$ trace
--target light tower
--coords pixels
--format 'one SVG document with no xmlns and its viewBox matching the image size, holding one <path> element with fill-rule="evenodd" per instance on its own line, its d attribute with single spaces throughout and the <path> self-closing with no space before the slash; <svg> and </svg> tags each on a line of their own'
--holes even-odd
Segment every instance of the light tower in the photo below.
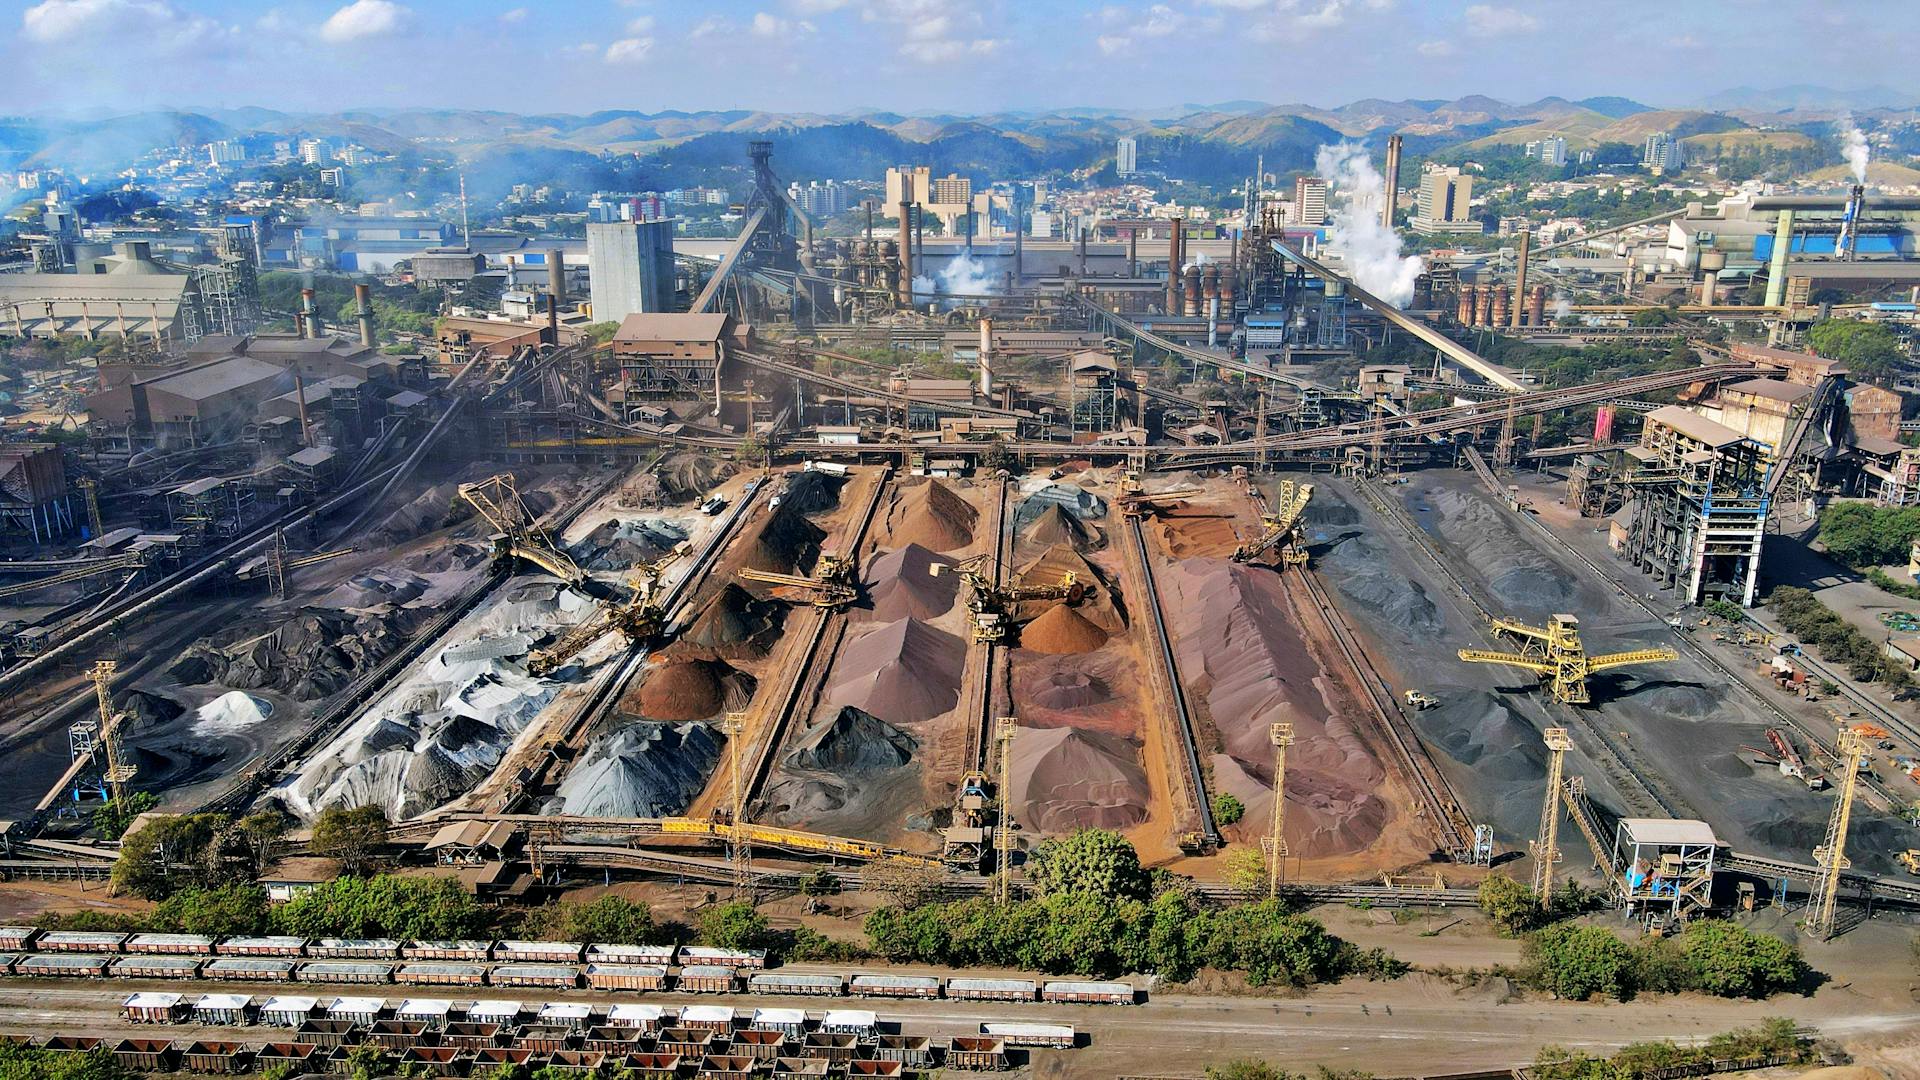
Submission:
<svg viewBox="0 0 1920 1080">
<path fill-rule="evenodd" d="M 1535 862 L 1534 890 L 1542 909 L 1550 906 L 1554 864 L 1561 858 L 1557 845 L 1557 837 L 1565 753 L 1571 746 L 1566 728 L 1548 728 L 1543 733 L 1544 741 L 1550 755 L 1547 786 L 1538 835 L 1531 848 Z"/>
<path fill-rule="evenodd" d="M 135 766 L 121 764 L 119 748 L 118 716 L 113 712 L 111 704 L 111 682 L 117 668 L 116 662 L 108 660 L 96 661 L 89 675 L 95 685 L 100 727 L 100 739 L 105 755 L 103 774 L 115 812 L 121 814 L 126 811 L 125 786 L 136 773 Z"/>
<path fill-rule="evenodd" d="M 1294 741 L 1293 725 L 1289 722 L 1277 722 L 1270 725 L 1270 737 L 1274 750 L 1273 805 L 1269 836 L 1262 841 L 1268 860 L 1268 900 L 1277 898 L 1287 848 L 1284 836 L 1285 808 L 1285 776 L 1287 749 Z"/>
<path fill-rule="evenodd" d="M 995 903 L 1003 905 L 1011 902 L 1012 882 L 1013 819 L 1011 811 L 1012 785 L 1011 751 L 1017 727 L 1015 717 L 1004 716 L 997 719 L 996 738 L 999 766 L 998 796 L 999 813 L 994 836 L 994 844 L 996 853 L 993 895 Z"/>
<path fill-rule="evenodd" d="M 746 728 L 747 712 L 727 712 L 721 730 L 727 735 L 730 762 L 729 766 L 731 785 L 731 818 L 729 831 L 730 849 L 729 856 L 733 872 L 735 898 L 751 897 L 753 890 L 751 867 L 751 843 L 746 829 L 744 804 L 746 785 L 742 772 L 741 745 Z"/>
<path fill-rule="evenodd" d="M 1808 915 L 1803 925 L 1809 935 L 1825 941 L 1833 935 L 1835 911 L 1842 872 L 1851 865 L 1845 854 L 1846 835 L 1849 827 L 1853 800 L 1857 791 L 1860 766 L 1867 750 L 1866 740 L 1853 730 L 1843 728 L 1839 734 L 1836 747 L 1843 772 L 1840 779 L 1823 844 L 1813 850 L 1814 858 L 1821 871 L 1809 902 Z"/>
</svg>

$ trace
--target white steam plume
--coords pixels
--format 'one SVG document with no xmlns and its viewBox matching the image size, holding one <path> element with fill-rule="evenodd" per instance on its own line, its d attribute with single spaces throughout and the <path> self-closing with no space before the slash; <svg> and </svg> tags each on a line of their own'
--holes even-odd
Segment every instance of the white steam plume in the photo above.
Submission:
<svg viewBox="0 0 1920 1080">
<path fill-rule="evenodd" d="M 993 276 L 982 262 L 963 253 L 951 260 L 940 276 L 941 290 L 950 295 L 983 295 L 995 292 Z"/>
<path fill-rule="evenodd" d="M 1333 198 L 1331 242 L 1341 249 L 1350 277 L 1359 287 L 1400 308 L 1412 300 L 1416 278 L 1425 267 L 1419 256 L 1402 256 L 1400 237 L 1381 222 L 1378 209 L 1385 181 L 1372 164 L 1363 146 L 1350 141 L 1330 146 L 1321 146 L 1316 153 L 1315 172 L 1328 181 Z"/>
<path fill-rule="evenodd" d="M 1556 296 L 1551 310 L 1553 319 L 1557 320 L 1569 317 L 1573 314 L 1572 306 L 1565 296 Z"/>
<path fill-rule="evenodd" d="M 1843 154 L 1848 162 L 1856 182 L 1862 184 L 1866 182 L 1870 150 L 1865 136 L 1849 114 L 1840 120 L 1844 127 L 1840 133 Z"/>
</svg>

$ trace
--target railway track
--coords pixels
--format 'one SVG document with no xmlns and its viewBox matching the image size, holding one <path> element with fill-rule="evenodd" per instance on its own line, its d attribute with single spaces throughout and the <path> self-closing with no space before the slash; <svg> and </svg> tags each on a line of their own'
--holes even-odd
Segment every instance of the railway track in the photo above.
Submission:
<svg viewBox="0 0 1920 1080">
<path fill-rule="evenodd" d="M 1329 628 L 1333 638 L 1371 704 L 1374 714 L 1420 799 L 1444 849 L 1457 863 L 1471 856 L 1473 827 L 1456 792 L 1428 753 L 1386 685 L 1312 571 L 1302 566 L 1296 572 L 1283 574 L 1283 579 L 1296 579 Z"/>
<path fill-rule="evenodd" d="M 988 749 L 993 745 L 996 721 L 994 678 L 996 668 L 1004 656 L 1000 647 L 993 643 L 986 643 L 969 655 L 969 660 L 977 653 L 980 657 L 978 669 L 968 664 L 966 686 L 976 688 L 980 698 L 967 709 L 972 718 L 963 759 L 973 771 L 992 772 Z M 1002 478 L 993 505 L 989 531 L 995 541 L 989 570 L 993 587 L 997 589 L 1004 586 L 1012 548 L 1012 528 L 1006 512 L 1010 498 L 1010 483 Z"/>
<path fill-rule="evenodd" d="M 1197 733 L 1170 636 L 1166 626 L 1143 527 L 1138 517 L 1128 519 L 1127 527 L 1139 567 L 1149 619 L 1160 661 L 1158 667 L 1167 684 L 1168 700 L 1174 711 L 1174 726 L 1182 746 L 1187 767 L 1187 780 L 1200 839 L 1205 846 L 1216 849 L 1223 843 L 1206 793 L 1205 776 L 1197 747 Z"/>
</svg>

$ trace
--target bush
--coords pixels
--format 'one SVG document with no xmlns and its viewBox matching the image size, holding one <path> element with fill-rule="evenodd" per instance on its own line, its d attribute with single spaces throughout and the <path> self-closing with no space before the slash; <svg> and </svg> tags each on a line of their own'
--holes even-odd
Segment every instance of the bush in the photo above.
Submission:
<svg viewBox="0 0 1920 1080">
<path fill-rule="evenodd" d="M 1679 947 L 1693 975 L 1692 987 L 1720 997 L 1764 998 L 1795 986 L 1805 977 L 1807 968 L 1797 947 L 1770 936 L 1753 932 L 1723 920 L 1709 920 L 1692 923 L 1679 937 Z"/>
<path fill-rule="evenodd" d="M 478 936 L 487 923 L 485 914 L 456 879 L 448 877 L 407 877 L 380 875 L 370 878 L 340 878 L 307 891 L 271 911 L 270 924 L 277 933 L 309 937 L 391 937 L 407 939 L 458 939 Z"/>
<path fill-rule="evenodd" d="M 656 944 L 665 940 L 666 934 L 654 922 L 649 905 L 613 895 L 605 895 L 586 904 L 570 903 L 549 904 L 529 911 L 521 918 L 516 932 L 528 939 L 572 941 L 630 945 Z"/>
<path fill-rule="evenodd" d="M 176 893 L 160 903 L 151 920 L 151 924 L 157 931 L 215 936 L 252 935 L 265 931 L 268 921 L 268 899 L 264 889 L 252 884 L 231 884 L 212 888 L 189 888 Z"/>
<path fill-rule="evenodd" d="M 1494 874 L 1483 880 L 1478 889 L 1478 904 L 1483 913 L 1498 926 L 1505 936 L 1515 936 L 1539 924 L 1542 914 L 1538 898 L 1531 888 L 1509 877 Z"/>
<path fill-rule="evenodd" d="M 699 921 L 699 936 L 701 944 L 723 949 L 751 949 L 768 948 L 771 940 L 767 920 L 747 901 L 733 901 L 716 906 L 703 913 Z"/>
<path fill-rule="evenodd" d="M 0 1044 L 0 1080 L 136 1080 L 137 1074 L 121 1066 L 105 1046 L 82 1054 L 57 1053 L 10 1044 Z"/>
<path fill-rule="evenodd" d="M 1146 899 L 1150 892 L 1149 876 L 1141 865 L 1133 845 L 1117 833 L 1100 829 L 1081 829 L 1063 838 L 1049 838 L 1037 848 L 1027 866 L 1030 879 L 1041 894 L 1082 893 L 1111 898 Z"/>
<path fill-rule="evenodd" d="M 1535 932 L 1528 940 L 1523 953 L 1532 981 L 1541 988 L 1568 1000 L 1586 1000 L 1596 995 L 1625 999 L 1632 993 L 1631 976 L 1634 958 L 1632 949 L 1616 935 L 1604 928 L 1560 924 Z"/>
<path fill-rule="evenodd" d="M 1246 806 L 1240 799 L 1228 792 L 1219 792 L 1212 797 L 1210 804 L 1216 823 L 1220 826 L 1229 826 L 1237 823 L 1243 819 L 1246 811 Z"/>
</svg>

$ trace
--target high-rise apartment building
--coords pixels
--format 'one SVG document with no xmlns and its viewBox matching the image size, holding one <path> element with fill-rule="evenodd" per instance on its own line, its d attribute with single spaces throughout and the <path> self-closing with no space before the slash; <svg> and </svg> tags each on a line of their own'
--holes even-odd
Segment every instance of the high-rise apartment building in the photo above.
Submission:
<svg viewBox="0 0 1920 1080">
<path fill-rule="evenodd" d="M 1292 218 L 1295 224 L 1314 227 L 1324 224 L 1327 219 L 1328 183 L 1323 178 L 1311 176 L 1296 177 L 1295 185 Z"/>
<path fill-rule="evenodd" d="M 1567 164 L 1568 157 L 1565 137 L 1552 136 L 1544 139 L 1532 141 L 1525 144 L 1525 155 L 1529 158 L 1538 159 L 1544 164 L 1554 167 L 1561 167 Z"/>
<path fill-rule="evenodd" d="M 1428 234 L 1443 233 L 1478 233 L 1484 231 L 1482 224 L 1471 216 L 1471 195 L 1472 179 L 1455 167 L 1431 167 L 1422 175 L 1415 214 L 1411 222 L 1415 231 Z"/>
<path fill-rule="evenodd" d="M 209 143 L 207 147 L 210 165 L 217 166 L 235 163 L 246 160 L 247 156 L 245 145 L 240 140 L 228 139 Z"/>
<path fill-rule="evenodd" d="M 648 221 L 590 221 L 587 225 L 588 256 L 593 314 L 595 322 L 620 322 L 629 314 L 666 312 L 674 310 L 675 278 L 673 248 L 674 220 L 668 218 Z"/>
<path fill-rule="evenodd" d="M 302 139 L 298 145 L 298 153 L 301 161 L 308 165 L 320 165 L 325 158 L 325 145 L 323 141 L 318 139 Z"/>
<path fill-rule="evenodd" d="M 903 202 L 925 204 L 932 202 L 930 166 L 896 166 L 888 169 L 885 178 L 885 200 L 888 208 L 892 208 Z"/>
<path fill-rule="evenodd" d="M 1130 137 L 1119 137 L 1116 143 L 1116 174 L 1121 177 L 1129 176 L 1137 172 L 1137 141 Z"/>
<path fill-rule="evenodd" d="M 1642 163 L 1644 167 L 1661 172 L 1676 171 L 1684 165 L 1683 147 L 1673 134 L 1666 132 L 1656 132 L 1648 136 L 1643 146 Z"/>
</svg>

